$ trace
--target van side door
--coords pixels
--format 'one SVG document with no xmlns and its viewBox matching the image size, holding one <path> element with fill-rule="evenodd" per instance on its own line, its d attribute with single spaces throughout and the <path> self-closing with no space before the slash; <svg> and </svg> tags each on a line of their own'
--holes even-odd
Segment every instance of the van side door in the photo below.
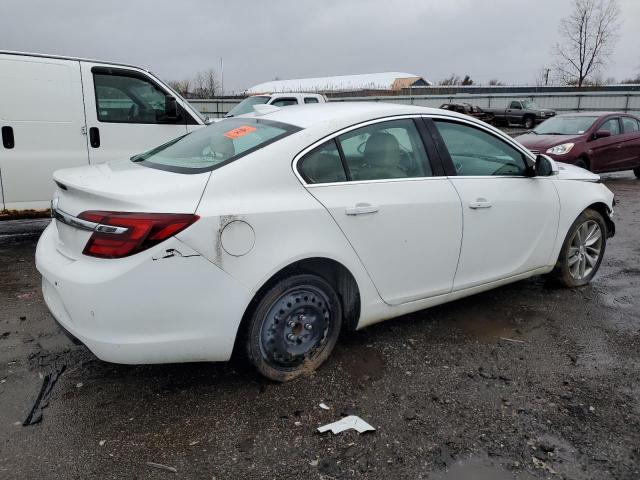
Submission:
<svg viewBox="0 0 640 480">
<path fill-rule="evenodd" d="M 183 101 L 145 71 L 138 69 L 85 62 L 81 62 L 88 135 L 90 163 L 100 163 L 121 158 L 127 158 L 160 145 L 187 133 L 203 123 Z"/>
<path fill-rule="evenodd" d="M 48 209 L 55 186 L 51 174 L 58 169 L 88 164 L 86 137 L 83 135 L 85 124 L 81 79 L 79 62 L 75 60 L 8 54 L 0 54 L 0 126 L 3 141 L 0 145 L 0 170 L 4 208 L 12 210 L 39 209 Z"/>
</svg>

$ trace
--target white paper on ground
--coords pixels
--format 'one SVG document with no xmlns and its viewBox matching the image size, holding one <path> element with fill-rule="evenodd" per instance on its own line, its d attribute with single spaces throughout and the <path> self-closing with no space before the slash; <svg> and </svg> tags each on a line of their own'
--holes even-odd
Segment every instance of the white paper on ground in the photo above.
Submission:
<svg viewBox="0 0 640 480">
<path fill-rule="evenodd" d="M 335 435 L 349 429 L 354 429 L 361 433 L 368 431 L 375 431 L 375 428 L 370 425 L 359 417 L 354 415 L 350 415 L 341 419 L 341 420 L 317 428 L 317 430 L 321 433 L 331 430 Z"/>
</svg>

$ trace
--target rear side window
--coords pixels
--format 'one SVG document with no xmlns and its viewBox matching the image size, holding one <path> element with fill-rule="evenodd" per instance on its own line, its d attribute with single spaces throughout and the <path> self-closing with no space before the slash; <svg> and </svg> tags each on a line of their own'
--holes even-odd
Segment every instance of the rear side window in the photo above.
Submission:
<svg viewBox="0 0 640 480">
<path fill-rule="evenodd" d="M 504 141 L 480 129 L 466 125 L 452 122 L 435 120 L 435 124 L 446 146 L 458 176 L 502 176 L 525 175 L 526 169 L 526 164 L 522 153 Z"/>
<path fill-rule="evenodd" d="M 342 149 L 352 180 L 375 180 L 401 178 L 429 177 L 433 175 L 423 142 L 413 120 L 408 119 L 380 122 L 353 130 L 338 137 L 338 141 Z"/>
<path fill-rule="evenodd" d="M 297 105 L 298 103 L 296 99 L 294 98 L 282 98 L 274 101 L 270 104 L 279 107 L 281 107 L 293 105 Z"/>
<path fill-rule="evenodd" d="M 304 103 L 307 104 L 314 104 L 319 103 L 319 100 L 317 98 L 313 97 L 305 97 L 304 99 Z"/>
<path fill-rule="evenodd" d="M 215 123 L 167 143 L 148 152 L 132 157 L 132 161 L 141 163 L 146 166 L 181 173 L 198 173 L 215 169 L 277 141 L 301 129 L 292 125 L 261 119 L 252 119 L 232 118 Z"/>
<path fill-rule="evenodd" d="M 346 175 L 335 140 L 331 140 L 308 153 L 301 162 L 299 168 L 302 175 L 308 183 L 325 183 L 342 182 L 347 180 Z"/>
<path fill-rule="evenodd" d="M 623 117 L 622 120 L 624 131 L 626 133 L 630 133 L 637 132 L 639 129 L 639 125 L 637 120 L 633 118 L 627 117 Z"/>
</svg>

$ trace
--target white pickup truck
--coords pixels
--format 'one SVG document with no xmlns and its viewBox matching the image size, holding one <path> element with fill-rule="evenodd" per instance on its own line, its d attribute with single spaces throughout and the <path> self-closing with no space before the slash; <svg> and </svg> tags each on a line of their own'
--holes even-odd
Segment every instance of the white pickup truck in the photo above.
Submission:
<svg viewBox="0 0 640 480">
<path fill-rule="evenodd" d="M 0 125 L 2 141 L 0 148 L 0 210 L 47 209 L 55 188 L 51 173 L 61 168 L 100 163 L 140 153 L 199 128 L 206 123 L 200 113 L 177 93 L 147 70 L 134 66 L 68 57 L 0 51 Z"/>
<path fill-rule="evenodd" d="M 225 115 L 225 117 L 231 117 L 243 115 L 254 112 L 253 106 L 257 105 L 271 105 L 279 107 L 302 104 L 309 104 L 326 103 L 326 98 L 320 94 L 304 93 L 276 93 L 270 94 L 255 95 L 248 97 L 243 100 Z"/>
</svg>

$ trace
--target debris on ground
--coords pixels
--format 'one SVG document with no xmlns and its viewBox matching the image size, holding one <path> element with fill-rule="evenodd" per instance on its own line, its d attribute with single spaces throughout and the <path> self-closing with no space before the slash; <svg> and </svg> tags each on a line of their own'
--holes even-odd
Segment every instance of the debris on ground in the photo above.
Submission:
<svg viewBox="0 0 640 480">
<path fill-rule="evenodd" d="M 49 405 L 49 399 L 53 388 L 55 384 L 64 371 L 65 371 L 66 365 L 62 365 L 61 367 L 44 376 L 42 386 L 37 398 L 29 414 L 23 423 L 23 426 L 27 426 L 39 423 L 42 419 L 43 414 L 42 410 Z"/>
<path fill-rule="evenodd" d="M 320 403 L 319 406 L 321 409 L 326 410 L 330 410 L 330 406 L 329 408 L 325 403 Z"/>
<path fill-rule="evenodd" d="M 331 430 L 334 435 L 350 429 L 354 429 L 361 433 L 368 431 L 375 431 L 375 428 L 370 425 L 359 417 L 354 415 L 350 415 L 341 419 L 341 420 L 317 428 L 317 430 L 321 433 Z"/>
<path fill-rule="evenodd" d="M 177 469 L 173 467 L 153 462 L 146 462 L 146 465 L 150 467 L 166 471 L 173 473 L 177 473 Z"/>
</svg>

